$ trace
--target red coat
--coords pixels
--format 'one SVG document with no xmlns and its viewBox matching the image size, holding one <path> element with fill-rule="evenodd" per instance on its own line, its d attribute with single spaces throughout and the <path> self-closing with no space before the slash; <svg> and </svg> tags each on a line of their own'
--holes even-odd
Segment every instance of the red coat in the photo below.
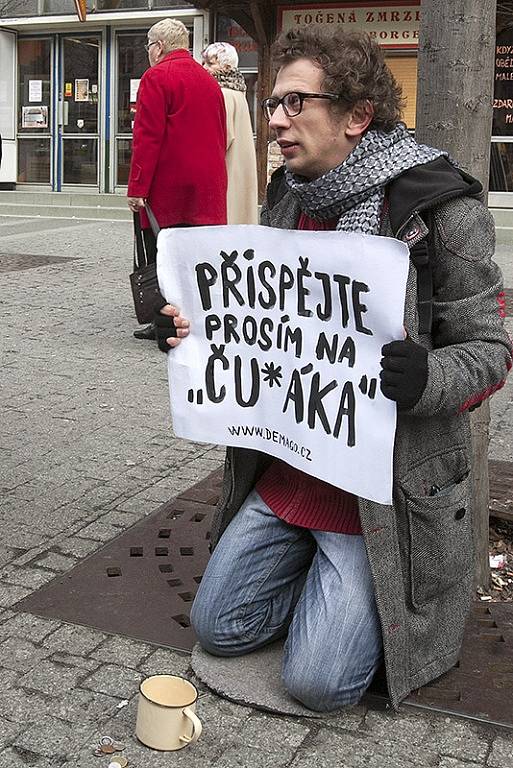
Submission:
<svg viewBox="0 0 513 768">
<path fill-rule="evenodd" d="M 147 198 L 160 226 L 167 227 L 179 224 L 202 225 L 226 224 L 226 203 L 227 175 L 225 162 L 226 142 L 226 119 L 223 95 L 219 86 L 212 76 L 199 65 L 185 49 L 171 51 L 161 62 L 146 71 L 141 79 L 137 99 L 130 173 L 128 185 L 128 196 Z M 141 221 L 143 227 L 150 226 L 144 214 Z"/>
</svg>

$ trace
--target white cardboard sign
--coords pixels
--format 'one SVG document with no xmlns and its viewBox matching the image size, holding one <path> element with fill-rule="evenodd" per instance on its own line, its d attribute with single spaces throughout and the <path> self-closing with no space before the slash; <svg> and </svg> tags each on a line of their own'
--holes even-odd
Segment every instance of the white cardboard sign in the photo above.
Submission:
<svg viewBox="0 0 513 768">
<path fill-rule="evenodd" d="M 176 435 L 201 442 L 247 447 L 268 453 L 305 472 L 362 497 L 382 503 L 391 503 L 393 450 L 396 420 L 396 404 L 382 396 L 379 384 L 381 347 L 393 339 L 403 339 L 403 314 L 409 259 L 408 247 L 395 239 L 351 233 L 298 231 L 243 225 L 165 229 L 158 236 L 158 280 L 163 295 L 191 321 L 191 334 L 168 357 L 172 418 Z"/>
</svg>

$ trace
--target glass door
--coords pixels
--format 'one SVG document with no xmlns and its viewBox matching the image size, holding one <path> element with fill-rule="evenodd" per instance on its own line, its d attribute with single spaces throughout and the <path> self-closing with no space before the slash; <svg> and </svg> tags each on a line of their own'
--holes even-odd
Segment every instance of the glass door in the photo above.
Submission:
<svg viewBox="0 0 513 768">
<path fill-rule="evenodd" d="M 18 109 L 17 124 L 18 156 L 17 183 L 48 186 L 53 182 L 51 151 L 53 124 L 52 105 L 52 64 L 53 42 L 51 38 L 18 39 Z"/>
<path fill-rule="evenodd" d="M 121 192 L 128 182 L 132 145 L 132 135 L 136 109 L 136 102 L 139 83 L 143 74 L 149 66 L 148 55 L 145 49 L 147 41 L 147 29 L 142 30 L 120 30 L 116 32 L 115 43 L 114 76 L 113 81 L 114 90 L 112 99 L 114 107 L 114 113 L 113 132 L 114 136 L 113 178 L 112 188 Z M 193 24 L 183 20 L 189 30 L 190 40 L 194 40 L 194 33 Z"/>
<path fill-rule="evenodd" d="M 128 32 L 119 32 L 116 37 L 117 71 L 118 75 L 117 84 L 115 143 L 115 187 L 126 186 L 128 181 L 131 153 L 133 123 L 134 123 L 137 94 L 140 78 L 149 65 L 148 60 L 148 55 L 144 47 L 147 42 L 147 31 Z"/>
<path fill-rule="evenodd" d="M 83 185 L 99 187 L 99 148 L 100 144 L 99 77 L 101 35 L 66 35 L 60 38 L 60 80 L 58 104 L 58 134 L 56 163 L 58 180 L 58 189 L 67 185 Z"/>
</svg>

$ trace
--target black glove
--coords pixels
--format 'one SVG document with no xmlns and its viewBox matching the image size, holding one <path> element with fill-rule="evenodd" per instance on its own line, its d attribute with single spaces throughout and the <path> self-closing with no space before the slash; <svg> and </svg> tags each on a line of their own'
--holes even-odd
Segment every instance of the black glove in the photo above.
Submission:
<svg viewBox="0 0 513 768">
<path fill-rule="evenodd" d="M 428 377 L 428 352 L 424 347 L 414 342 L 410 338 L 402 341 L 395 341 L 383 346 L 382 351 L 383 357 L 381 361 L 382 370 L 380 374 L 381 390 L 384 396 L 396 402 L 400 409 L 410 409 L 419 401 L 426 386 Z"/>
<path fill-rule="evenodd" d="M 154 313 L 154 320 L 156 339 L 160 350 L 167 353 L 168 351 L 172 349 L 167 343 L 166 339 L 170 337 L 177 337 L 177 332 L 173 318 L 169 316 L 161 314 L 157 310 Z"/>
<path fill-rule="evenodd" d="M 153 306 L 153 311 L 155 314 L 160 312 L 161 309 L 167 304 L 168 304 L 167 300 L 159 293 L 161 292 L 157 292 L 156 295 L 155 302 Z"/>
</svg>

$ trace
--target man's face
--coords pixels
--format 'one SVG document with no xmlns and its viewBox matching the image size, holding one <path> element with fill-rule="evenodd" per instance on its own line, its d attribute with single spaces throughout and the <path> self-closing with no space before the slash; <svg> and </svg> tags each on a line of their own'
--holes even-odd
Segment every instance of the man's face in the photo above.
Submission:
<svg viewBox="0 0 513 768">
<path fill-rule="evenodd" d="M 274 131 L 288 170 L 295 174 L 311 179 L 315 179 L 336 167 L 347 157 L 359 140 L 347 135 L 346 131 L 351 114 L 336 115 L 332 111 L 332 102 L 324 99 L 304 99 L 301 114 L 288 118 L 280 104 L 270 119 L 270 128 Z M 272 96 L 279 98 L 292 91 L 315 93 L 321 93 L 325 91 L 322 85 L 323 71 L 310 60 L 300 59 L 282 67 L 277 74 Z"/>
</svg>

